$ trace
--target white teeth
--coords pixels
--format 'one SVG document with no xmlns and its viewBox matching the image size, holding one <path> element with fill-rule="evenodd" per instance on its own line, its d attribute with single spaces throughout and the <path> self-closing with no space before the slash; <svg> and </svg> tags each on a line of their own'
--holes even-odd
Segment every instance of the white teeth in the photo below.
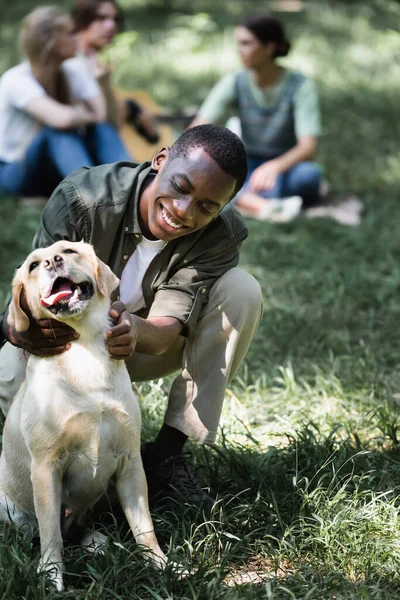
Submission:
<svg viewBox="0 0 400 600">
<path fill-rule="evenodd" d="M 176 229 L 183 227 L 183 225 L 175 222 L 171 220 L 171 219 L 166 212 L 166 211 L 163 207 L 162 209 L 162 214 L 167 224 Z"/>
<path fill-rule="evenodd" d="M 73 296 L 74 299 L 78 298 L 78 297 L 81 292 L 81 290 L 79 286 L 75 289 Z"/>
</svg>

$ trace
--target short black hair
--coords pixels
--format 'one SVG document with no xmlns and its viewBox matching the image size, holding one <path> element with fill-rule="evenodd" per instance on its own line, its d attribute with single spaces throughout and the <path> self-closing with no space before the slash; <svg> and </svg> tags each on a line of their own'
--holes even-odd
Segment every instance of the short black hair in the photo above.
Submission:
<svg viewBox="0 0 400 600">
<path fill-rule="evenodd" d="M 190 152 L 194 149 L 200 147 L 210 155 L 224 172 L 232 176 L 236 181 L 234 192 L 232 197 L 234 197 L 242 187 L 247 177 L 247 158 L 245 149 L 243 144 L 239 137 L 231 131 L 225 127 L 212 124 L 196 126 L 185 131 L 175 142 L 171 147 L 169 156 L 170 160 L 182 156 L 187 157 Z"/>
</svg>

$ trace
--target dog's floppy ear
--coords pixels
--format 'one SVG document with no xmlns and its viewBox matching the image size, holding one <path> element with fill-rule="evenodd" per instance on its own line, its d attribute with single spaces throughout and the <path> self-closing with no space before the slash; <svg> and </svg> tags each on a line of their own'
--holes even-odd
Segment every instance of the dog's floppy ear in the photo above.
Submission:
<svg viewBox="0 0 400 600">
<path fill-rule="evenodd" d="M 12 300 L 9 307 L 8 319 L 7 319 L 9 326 L 14 326 L 17 331 L 20 332 L 26 331 L 29 327 L 30 321 L 28 316 L 21 307 L 21 296 L 24 291 L 24 285 L 20 271 L 19 269 L 14 276 L 12 287 Z"/>
<path fill-rule="evenodd" d="M 119 283 L 119 279 L 111 270 L 109 266 L 96 257 L 95 260 L 95 276 L 97 284 L 98 289 L 104 297 L 110 297 L 113 290 L 117 287 Z"/>
</svg>

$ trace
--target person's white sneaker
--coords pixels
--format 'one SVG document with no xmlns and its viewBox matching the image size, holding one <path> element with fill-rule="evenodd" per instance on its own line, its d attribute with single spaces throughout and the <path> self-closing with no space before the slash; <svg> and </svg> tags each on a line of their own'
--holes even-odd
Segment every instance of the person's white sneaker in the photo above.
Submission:
<svg viewBox="0 0 400 600">
<path fill-rule="evenodd" d="M 358 226 L 361 222 L 361 216 L 364 206 L 361 200 L 354 196 L 347 196 L 338 203 L 333 205 L 325 205 L 314 207 L 312 207 L 306 211 L 306 217 L 311 218 L 328 217 L 343 225 L 352 226 Z"/>
<path fill-rule="evenodd" d="M 265 209 L 260 214 L 260 219 L 275 222 L 290 222 L 300 214 L 303 201 L 299 195 L 280 199 L 271 199 L 266 201 Z"/>
</svg>

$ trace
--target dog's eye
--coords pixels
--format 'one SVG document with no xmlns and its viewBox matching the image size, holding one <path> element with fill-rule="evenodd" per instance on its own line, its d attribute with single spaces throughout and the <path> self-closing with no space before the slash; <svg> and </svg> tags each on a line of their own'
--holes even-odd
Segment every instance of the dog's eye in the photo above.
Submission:
<svg viewBox="0 0 400 600">
<path fill-rule="evenodd" d="M 68 248 L 63 251 L 65 254 L 69 254 L 76 253 L 76 254 L 78 253 L 74 250 L 69 248 L 68 250 Z"/>
<path fill-rule="evenodd" d="M 37 261 L 35 261 L 31 263 L 29 267 L 29 273 L 33 271 L 39 264 L 39 262 Z"/>
</svg>

